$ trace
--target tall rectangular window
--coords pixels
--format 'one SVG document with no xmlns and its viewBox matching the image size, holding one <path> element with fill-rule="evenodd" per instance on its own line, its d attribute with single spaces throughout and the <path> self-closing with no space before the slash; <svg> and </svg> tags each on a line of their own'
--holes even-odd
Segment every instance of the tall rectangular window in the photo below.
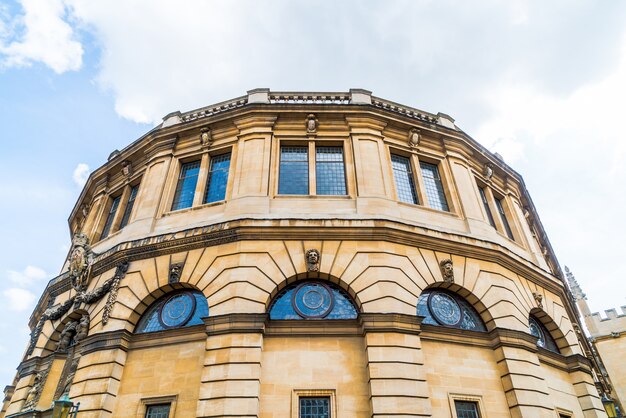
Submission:
<svg viewBox="0 0 626 418">
<path fill-rule="evenodd" d="M 299 397 L 299 418 L 330 418 L 330 397 Z"/>
<path fill-rule="evenodd" d="M 488 202 L 484 188 L 480 187 L 479 186 L 479 190 L 482 202 L 488 218 L 490 225 L 495 228 L 496 227 L 494 219 L 490 208 Z"/>
<path fill-rule="evenodd" d="M 120 229 L 124 228 L 128 224 L 132 211 L 136 197 L 138 191 L 139 185 L 136 185 L 131 188 L 129 196 L 123 215 L 120 225 Z"/>
<path fill-rule="evenodd" d="M 477 402 L 465 401 L 456 400 L 454 401 L 457 417 L 460 418 L 480 418 L 480 414 Z"/>
<path fill-rule="evenodd" d="M 509 223 L 508 222 L 502 203 L 502 199 L 495 199 L 495 202 L 499 213 L 503 224 L 505 229 L 506 235 L 512 240 L 514 240 L 513 234 Z"/>
<path fill-rule="evenodd" d="M 309 193 L 308 147 L 304 146 L 282 146 L 280 150 L 279 184 L 278 191 L 279 194 L 284 194 L 305 195 Z"/>
<path fill-rule="evenodd" d="M 420 164 L 425 190 L 428 200 L 429 206 L 432 208 L 444 211 L 450 211 L 446 200 L 442 182 L 437 165 L 425 162 L 420 162 Z"/>
<path fill-rule="evenodd" d="M 207 184 L 203 201 L 205 203 L 220 201 L 225 199 L 231 156 L 230 152 L 226 154 L 222 154 L 211 158 L 210 167 L 208 175 Z"/>
<path fill-rule="evenodd" d="M 192 206 L 200 167 L 200 161 L 195 161 L 182 164 L 171 210 L 177 210 L 187 208 Z"/>
<path fill-rule="evenodd" d="M 403 202 L 417 204 L 418 200 L 411 165 L 409 158 L 393 154 L 391 154 L 391 158 L 394 177 L 398 199 Z"/>
<path fill-rule="evenodd" d="M 107 237 L 111 231 L 111 228 L 117 211 L 120 203 L 121 196 L 117 196 L 119 197 L 114 198 L 108 214 L 100 239 L 103 239 Z"/>
<path fill-rule="evenodd" d="M 347 195 L 346 186 L 343 147 L 319 146 L 316 149 L 316 195 Z"/>
<path fill-rule="evenodd" d="M 160 404 L 158 405 L 147 405 L 146 411 L 145 418 L 169 418 L 170 412 L 170 404 Z"/>
</svg>

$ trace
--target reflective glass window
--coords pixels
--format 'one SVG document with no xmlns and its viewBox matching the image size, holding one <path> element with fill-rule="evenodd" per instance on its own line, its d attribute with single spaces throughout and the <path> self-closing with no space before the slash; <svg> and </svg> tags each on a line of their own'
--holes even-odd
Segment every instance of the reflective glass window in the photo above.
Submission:
<svg viewBox="0 0 626 418">
<path fill-rule="evenodd" d="M 211 158 L 211 160 L 206 189 L 203 202 L 206 203 L 220 201 L 225 199 L 231 157 L 230 153 L 217 156 Z"/>
<path fill-rule="evenodd" d="M 537 346 L 548 350 L 554 352 L 559 353 L 559 350 L 554 339 L 551 334 L 546 328 L 541 321 L 531 316 L 529 319 L 529 330 L 531 335 L 537 337 Z"/>
<path fill-rule="evenodd" d="M 474 308 L 462 297 L 454 293 L 438 289 L 427 289 L 420 295 L 417 305 L 417 315 L 424 317 L 422 324 L 436 325 L 469 330 L 486 332 L 486 328 L 481 318 Z"/>
<path fill-rule="evenodd" d="M 321 195 L 347 195 L 346 189 L 345 172 L 343 151 L 343 147 L 318 146 L 316 149 L 316 194 Z"/>
<path fill-rule="evenodd" d="M 125 227 L 128 223 L 130 218 L 136 197 L 138 191 L 139 185 L 136 185 L 131 188 L 129 196 L 120 225 L 120 229 Z"/>
<path fill-rule="evenodd" d="M 479 408 L 477 402 L 454 400 L 456 412 L 458 418 L 480 418 Z"/>
<path fill-rule="evenodd" d="M 411 168 L 411 164 L 409 158 L 397 155 L 391 154 L 391 158 L 394 177 L 398 199 L 403 202 L 417 204 L 418 202 L 412 169 Z"/>
<path fill-rule="evenodd" d="M 281 194 L 307 195 L 309 192 L 308 154 L 308 147 L 296 146 L 282 146 L 280 152 L 279 184 L 278 193 Z"/>
<path fill-rule="evenodd" d="M 182 164 L 171 210 L 177 210 L 192 207 L 200 166 L 200 161 L 193 161 L 195 162 L 184 163 Z"/>
<path fill-rule="evenodd" d="M 159 405 L 148 405 L 146 411 L 145 418 L 169 418 L 170 412 L 170 404 L 161 404 Z"/>
<path fill-rule="evenodd" d="M 204 295 L 198 291 L 181 291 L 168 294 L 154 302 L 143 315 L 138 324 L 135 330 L 136 333 L 143 333 L 152 332 L 203 324 L 203 318 L 208 317 L 209 311 L 207 301 Z"/>
<path fill-rule="evenodd" d="M 327 397 L 299 397 L 299 418 L 330 418 L 330 399 Z"/>
<path fill-rule="evenodd" d="M 506 235 L 512 240 L 514 239 L 512 231 L 509 224 L 503 207 L 502 200 L 497 198 L 495 202 L 500 216 L 505 229 Z"/>
<path fill-rule="evenodd" d="M 292 284 L 281 291 L 275 298 L 270 308 L 270 319 L 353 319 L 357 318 L 357 310 L 350 297 L 344 290 L 329 282 L 313 281 L 305 281 Z"/>
<path fill-rule="evenodd" d="M 432 208 L 444 211 L 450 211 L 446 200 L 442 182 L 437 165 L 425 162 L 420 162 L 421 171 L 429 206 Z"/>
<path fill-rule="evenodd" d="M 105 238 L 110 234 L 112 225 L 117 211 L 120 203 L 121 196 L 117 196 L 119 197 L 114 198 L 105 222 L 101 236 L 101 240 Z"/>
<path fill-rule="evenodd" d="M 484 188 L 479 187 L 479 190 L 482 202 L 488 218 L 490 225 L 495 228 L 495 222 L 490 208 L 488 202 Z"/>
</svg>

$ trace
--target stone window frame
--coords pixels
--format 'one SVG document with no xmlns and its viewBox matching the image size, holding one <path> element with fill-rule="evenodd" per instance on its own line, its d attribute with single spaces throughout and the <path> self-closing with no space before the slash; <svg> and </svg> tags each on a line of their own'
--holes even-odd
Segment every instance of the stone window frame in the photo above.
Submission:
<svg viewBox="0 0 626 418">
<path fill-rule="evenodd" d="M 570 418 L 574 417 L 574 415 L 573 411 L 569 410 L 559 407 L 558 406 L 555 410 L 557 418 L 565 417 Z"/>
<path fill-rule="evenodd" d="M 523 242 L 517 222 L 517 217 L 512 205 L 512 203 L 507 195 L 476 177 L 476 194 L 485 222 L 489 223 L 480 194 L 480 189 L 484 190 L 488 204 L 490 210 L 495 224 L 494 228 L 500 235 L 508 240 L 517 243 L 519 246 Z M 505 225 L 498 207 L 495 201 L 500 201 L 504 212 L 505 217 L 511 232 L 512 237 L 508 236 Z"/>
<path fill-rule="evenodd" d="M 166 404 L 170 404 L 170 409 L 169 418 L 174 418 L 177 404 L 177 400 L 178 396 L 176 393 L 172 395 L 164 395 L 160 396 L 152 397 L 141 398 L 137 409 L 136 418 L 144 418 L 146 415 L 148 407 L 154 405 Z"/>
<path fill-rule="evenodd" d="M 337 418 L 336 389 L 295 389 L 292 391 L 291 414 L 291 418 L 299 418 L 299 401 L 301 397 L 325 397 L 329 398 L 329 402 L 330 418 Z"/>
<path fill-rule="evenodd" d="M 356 177 L 354 171 L 354 161 L 350 144 L 346 138 L 338 137 L 327 138 L 313 137 L 308 138 L 296 137 L 277 137 L 272 150 L 272 158 L 273 162 L 270 168 L 270 174 L 273 179 L 271 182 L 270 197 L 275 198 L 313 198 L 336 199 L 354 199 L 356 196 Z M 307 147 L 309 185 L 308 183 L 308 193 L 300 195 L 288 194 L 280 194 L 279 189 L 280 167 L 281 146 L 294 146 Z M 316 150 L 317 146 L 324 147 L 341 147 L 343 152 L 344 177 L 346 188 L 346 195 L 318 195 L 317 190 L 316 167 Z"/>
<path fill-rule="evenodd" d="M 167 179 L 164 194 L 167 198 L 163 200 L 159 208 L 157 218 L 173 214 L 183 213 L 203 207 L 217 206 L 225 204 L 231 198 L 236 166 L 236 147 L 232 144 L 224 144 L 226 145 L 211 147 L 211 151 L 197 152 L 198 151 L 188 152 L 173 156 L 167 175 Z M 224 154 L 231 154 L 228 174 L 226 191 L 224 200 L 206 203 L 203 202 L 205 192 L 209 178 L 209 171 L 212 158 Z M 182 165 L 193 161 L 200 161 L 200 165 L 192 204 L 190 207 L 173 210 L 172 208 Z"/>
<path fill-rule="evenodd" d="M 140 188 L 142 176 L 139 176 L 112 191 L 104 197 L 107 201 L 102 208 L 100 218 L 96 224 L 96 229 L 93 236 L 97 237 L 96 242 L 102 241 L 115 235 L 133 221 L 133 214 L 136 213 L 142 189 Z M 123 227 L 120 226 L 129 201 L 131 190 L 135 186 L 139 187 L 133 205 L 127 224 Z M 114 200 L 119 197 L 120 200 L 114 216 L 112 220 L 110 228 L 106 237 L 101 237 Z"/>
<path fill-rule="evenodd" d="M 449 392 L 448 397 L 451 413 L 451 418 L 458 418 L 456 410 L 455 401 L 473 402 L 477 404 L 478 408 L 479 418 L 487 418 L 488 416 L 487 412 L 484 406 L 483 397 L 482 395 L 474 393 L 475 394 L 465 393 L 457 393 Z"/>
</svg>

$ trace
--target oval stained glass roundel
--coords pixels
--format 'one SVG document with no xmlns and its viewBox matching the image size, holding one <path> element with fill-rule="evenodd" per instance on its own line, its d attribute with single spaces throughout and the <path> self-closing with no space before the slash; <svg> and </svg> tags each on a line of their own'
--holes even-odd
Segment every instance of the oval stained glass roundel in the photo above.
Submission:
<svg viewBox="0 0 626 418">
<path fill-rule="evenodd" d="M 326 316 L 332 311 L 334 303 L 333 293 L 327 286 L 321 283 L 307 283 L 303 283 L 294 290 L 292 302 L 294 308 L 297 313 L 304 318 L 322 318 Z"/>
<path fill-rule="evenodd" d="M 462 317 L 461 309 L 456 301 L 448 294 L 440 292 L 433 292 L 430 296 L 428 302 L 428 306 L 434 318 L 443 325 L 454 326 L 460 322 Z"/>
<path fill-rule="evenodd" d="M 163 304 L 160 312 L 159 319 L 162 325 L 166 328 L 173 328 L 185 325 L 191 318 L 195 310 L 195 298 L 190 293 L 180 293 L 172 296 Z"/>
</svg>

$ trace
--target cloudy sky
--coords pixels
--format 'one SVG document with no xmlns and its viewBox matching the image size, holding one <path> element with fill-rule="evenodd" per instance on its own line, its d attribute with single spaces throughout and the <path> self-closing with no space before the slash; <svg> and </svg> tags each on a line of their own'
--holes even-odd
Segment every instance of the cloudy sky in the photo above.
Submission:
<svg viewBox="0 0 626 418">
<path fill-rule="evenodd" d="M 58 274 L 70 242 L 66 220 L 89 172 L 104 163 L 112 149 L 121 149 L 157 124 L 165 114 L 175 110 L 184 111 L 238 96 L 255 87 L 300 91 L 346 91 L 353 86 L 369 89 L 376 95 L 435 113 L 441 111 L 454 116 L 459 126 L 492 151 L 497 151 L 524 177 L 561 264 L 570 266 L 588 296 L 592 309 L 599 310 L 626 305 L 626 279 L 623 237 L 626 232 L 626 139 L 621 126 L 626 108 L 626 2 L 493 0 L 477 1 L 331 1 L 85 0 L 1 0 L 0 9 L 0 222 L 3 238 L 0 251 L 0 386 L 10 384 L 28 339 L 27 319 L 46 282 Z"/>
</svg>

